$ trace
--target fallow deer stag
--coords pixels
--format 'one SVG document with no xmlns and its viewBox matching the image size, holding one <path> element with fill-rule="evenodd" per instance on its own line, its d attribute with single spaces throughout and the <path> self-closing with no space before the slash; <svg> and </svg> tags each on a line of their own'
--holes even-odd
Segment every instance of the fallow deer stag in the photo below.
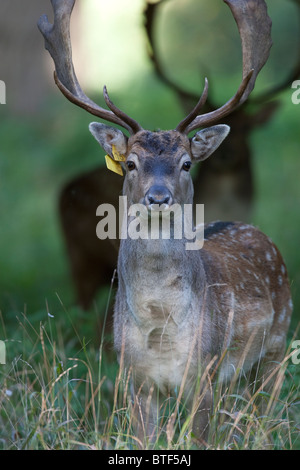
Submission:
<svg viewBox="0 0 300 470">
<path fill-rule="evenodd" d="M 128 237 L 121 240 L 118 263 L 118 286 L 114 315 L 114 342 L 118 354 L 132 370 L 132 390 L 135 401 L 136 431 L 143 445 L 144 439 L 153 438 L 158 423 L 160 399 L 180 388 L 189 404 L 193 420 L 193 431 L 200 440 L 206 436 L 212 403 L 210 373 L 218 363 L 218 376 L 220 383 L 229 380 L 238 369 L 248 371 L 259 362 L 262 366 L 262 377 L 266 377 L 283 357 L 292 307 L 286 267 L 278 250 L 268 237 L 252 226 L 235 222 L 214 222 L 204 227 L 204 247 L 197 251 L 186 251 L 186 238 L 177 239 L 172 232 L 169 239 L 133 239 Z M 148 214 L 157 209 L 162 217 L 175 204 L 182 206 L 193 202 L 193 188 L 190 172 L 191 166 L 209 157 L 228 135 L 229 126 L 213 124 L 230 113 L 247 99 L 254 86 L 257 75 L 267 59 L 271 43 L 270 34 L 271 24 L 264 0 L 225 0 L 237 23 L 242 43 L 243 59 L 243 78 L 236 94 L 222 107 L 209 113 L 199 114 L 208 94 L 207 80 L 200 100 L 192 112 L 179 123 L 175 130 L 154 132 L 147 131 L 113 104 L 104 86 L 104 98 L 109 110 L 99 107 L 84 94 L 77 80 L 72 63 L 69 27 L 70 18 L 75 0 L 51 0 L 54 10 L 54 26 L 50 25 L 46 17 L 41 17 L 39 27 L 46 40 L 46 46 L 55 61 L 55 80 L 62 93 L 72 102 L 100 118 L 121 126 L 131 133 L 129 138 L 119 129 L 95 122 L 90 125 L 90 131 L 112 160 L 121 159 L 126 172 L 123 190 L 129 204 L 142 203 Z M 187 134 L 201 127 L 199 131 L 190 139 Z"/>
<path fill-rule="evenodd" d="M 230 139 L 226 139 L 214 154 L 214 158 L 208 158 L 195 168 L 192 175 L 194 187 L 194 204 L 205 204 L 205 221 L 224 220 L 240 220 L 250 222 L 255 191 L 253 181 L 253 155 L 255 151 L 250 143 L 253 130 L 262 127 L 280 110 L 280 102 L 276 99 L 279 93 L 290 87 L 291 83 L 300 77 L 300 54 L 282 81 L 269 87 L 257 96 L 247 100 L 232 113 L 224 118 L 221 123 L 230 126 Z M 119 244 L 117 239 L 113 244 L 109 238 L 99 241 L 95 232 L 97 206 L 103 202 L 117 206 L 122 189 L 123 179 L 114 172 L 109 171 L 102 165 L 88 172 L 79 174 L 63 187 L 59 196 L 59 214 L 77 303 L 86 311 L 90 308 L 98 292 L 114 280 L 113 274 L 117 265 L 117 259 Z M 194 107 L 200 97 L 189 90 L 188 83 L 183 87 L 171 79 L 159 53 L 159 44 L 156 40 L 158 18 L 160 17 L 165 0 L 161 0 L 154 3 L 150 0 L 144 0 L 144 27 L 147 38 L 149 59 L 157 76 L 176 96 L 185 115 Z M 219 107 L 211 92 L 202 112 L 209 112 Z M 105 325 L 109 333 L 111 324 L 109 320 Z M 112 317 L 112 306 L 108 311 L 108 318 Z"/>
</svg>

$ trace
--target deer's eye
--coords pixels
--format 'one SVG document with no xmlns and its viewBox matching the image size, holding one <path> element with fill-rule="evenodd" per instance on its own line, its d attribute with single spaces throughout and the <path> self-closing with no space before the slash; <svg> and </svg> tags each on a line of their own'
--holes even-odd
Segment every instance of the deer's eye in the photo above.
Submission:
<svg viewBox="0 0 300 470">
<path fill-rule="evenodd" d="M 126 164 L 129 171 L 133 171 L 136 167 L 135 163 L 132 161 L 127 161 Z"/>
<path fill-rule="evenodd" d="M 188 172 L 190 170 L 192 163 L 189 161 L 187 161 L 183 163 L 182 168 L 184 171 Z"/>
</svg>

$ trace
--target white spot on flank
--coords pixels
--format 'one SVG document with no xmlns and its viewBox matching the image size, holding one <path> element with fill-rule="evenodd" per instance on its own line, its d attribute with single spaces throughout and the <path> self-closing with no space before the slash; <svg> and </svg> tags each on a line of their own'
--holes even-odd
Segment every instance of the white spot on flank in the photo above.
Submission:
<svg viewBox="0 0 300 470">
<path fill-rule="evenodd" d="M 282 276 L 278 276 L 278 282 L 280 286 L 282 285 L 283 281 L 283 280 Z"/>
<path fill-rule="evenodd" d="M 271 296 L 272 300 L 275 300 L 276 294 L 275 292 L 272 292 Z"/>
<path fill-rule="evenodd" d="M 282 274 L 285 274 L 285 266 L 283 265 L 281 265 L 281 270 Z"/>
<path fill-rule="evenodd" d="M 227 257 L 232 259 L 236 261 L 239 259 L 235 256 L 231 254 L 227 254 Z"/>
<path fill-rule="evenodd" d="M 278 319 L 279 323 L 283 323 L 285 319 L 286 315 L 286 309 L 285 306 L 280 314 Z"/>
<path fill-rule="evenodd" d="M 270 284 L 270 280 L 269 276 L 266 276 L 265 281 L 267 284 Z"/>
<path fill-rule="evenodd" d="M 292 299 L 289 299 L 289 300 L 288 304 L 291 309 L 293 309 L 293 304 Z"/>
<path fill-rule="evenodd" d="M 267 261 L 271 261 L 272 258 L 270 253 L 268 252 L 266 252 L 266 257 Z"/>
<path fill-rule="evenodd" d="M 271 320 L 271 324 L 273 321 L 275 313 L 275 311 L 272 307 Z"/>
</svg>

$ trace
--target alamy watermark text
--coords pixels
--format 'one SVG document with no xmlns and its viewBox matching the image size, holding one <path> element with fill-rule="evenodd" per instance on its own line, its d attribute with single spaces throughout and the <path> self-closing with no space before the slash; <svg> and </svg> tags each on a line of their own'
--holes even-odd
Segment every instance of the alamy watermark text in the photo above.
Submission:
<svg viewBox="0 0 300 470">
<path fill-rule="evenodd" d="M 296 89 L 295 90 L 292 94 L 291 99 L 293 104 L 297 105 L 300 104 L 300 80 L 296 80 L 291 84 L 292 89 Z"/>
<path fill-rule="evenodd" d="M 128 207 L 127 196 L 119 196 L 119 211 L 118 216 L 114 206 L 110 204 L 102 204 L 97 208 L 96 215 L 102 217 L 98 223 L 96 229 L 97 237 L 102 240 L 107 238 L 112 239 L 117 239 L 117 217 L 119 224 L 119 230 L 118 237 L 120 240 L 129 238 L 133 240 L 141 239 L 146 240 L 150 239 L 153 240 L 184 239 L 186 250 L 198 250 L 203 247 L 204 239 L 204 204 L 197 204 L 195 207 L 195 229 L 193 223 L 193 204 L 187 204 L 182 205 L 176 204 L 169 206 L 163 205 L 153 205 L 149 208 L 143 204 L 134 204 Z"/>
<path fill-rule="evenodd" d="M 5 343 L 4 341 L 0 341 L 0 364 L 6 364 L 6 350 Z"/>
<path fill-rule="evenodd" d="M 4 81 L 0 80 L 0 104 L 6 104 L 6 86 Z"/>
</svg>

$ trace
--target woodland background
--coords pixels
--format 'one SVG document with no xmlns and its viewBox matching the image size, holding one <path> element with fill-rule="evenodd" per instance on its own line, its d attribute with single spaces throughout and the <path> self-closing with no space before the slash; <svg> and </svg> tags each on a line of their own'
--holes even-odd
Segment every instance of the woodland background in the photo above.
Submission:
<svg viewBox="0 0 300 470">
<path fill-rule="evenodd" d="M 79 357 L 82 350 L 98 351 L 102 332 L 99 327 L 103 322 L 108 303 L 112 302 L 116 286 L 103 286 L 98 292 L 87 312 L 78 307 L 58 211 L 58 201 L 61 190 L 71 179 L 104 164 L 104 154 L 88 131 L 88 123 L 95 119 L 65 100 L 53 83 L 53 65 L 36 24 L 40 15 L 46 12 L 52 21 L 50 0 L 0 0 L 0 79 L 6 82 L 6 104 L 0 106 L 0 339 L 6 341 L 7 365 L 0 367 L 0 380 L 7 390 L 12 390 L 21 371 L 19 358 L 32 365 L 31 359 L 39 364 L 39 357 L 60 356 L 56 363 L 66 364 L 68 356 Z M 143 26 L 143 0 L 78 0 L 73 14 L 71 27 L 75 68 L 83 89 L 103 106 L 102 87 L 106 83 L 112 100 L 147 129 L 172 129 L 182 119 L 183 110 L 174 92 L 157 77 L 147 53 L 147 42 Z M 269 235 L 281 250 L 289 272 L 295 309 L 290 334 L 290 339 L 300 319 L 300 139 L 299 130 L 300 106 L 292 103 L 291 84 L 275 97 L 280 104 L 269 122 L 254 129 L 250 138 L 254 176 L 254 198 L 249 221 Z M 205 75 L 209 77 L 211 93 L 217 102 L 224 103 L 236 90 L 241 78 L 241 53 L 238 32 L 227 6 L 219 0 L 170 0 L 162 6 L 156 29 L 156 40 L 161 62 L 170 78 L 195 94 L 201 94 Z M 268 0 L 268 10 L 273 22 L 273 45 L 269 61 L 259 76 L 253 96 L 257 96 L 283 82 L 300 61 L 300 2 L 289 0 Z M 15 398 L 14 415 L 8 420 L 4 409 L 0 415 L 0 440 L 5 448 L 13 440 L 12 436 L 21 436 L 26 448 L 25 425 L 17 411 L 26 405 Z M 108 358 L 102 363 L 103 373 L 113 377 L 116 370 L 116 360 L 112 351 L 111 336 L 105 338 Z M 28 366 L 26 376 L 33 392 L 34 382 Z M 41 331 L 47 332 L 49 343 L 43 346 Z M 1 437 L 1 419 L 8 434 Z"/>
</svg>

